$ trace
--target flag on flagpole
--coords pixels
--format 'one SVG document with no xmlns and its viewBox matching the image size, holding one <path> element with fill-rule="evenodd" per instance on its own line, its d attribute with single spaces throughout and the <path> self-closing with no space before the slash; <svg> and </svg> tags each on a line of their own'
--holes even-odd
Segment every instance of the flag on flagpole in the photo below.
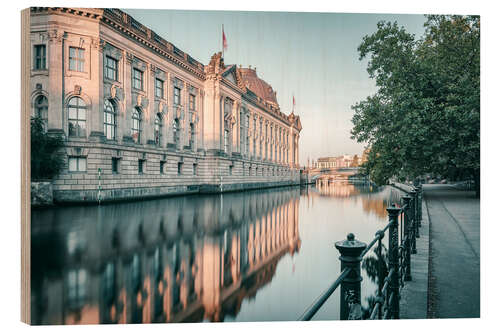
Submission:
<svg viewBox="0 0 500 333">
<path fill-rule="evenodd" d="M 293 94 L 293 106 L 292 113 L 293 113 L 295 109 L 295 103 L 296 105 L 295 101 L 295 98 Z"/>
<path fill-rule="evenodd" d="M 226 49 L 227 51 L 227 41 L 226 36 L 224 32 L 224 27 L 222 30 L 223 47 L 224 52 Z"/>
</svg>

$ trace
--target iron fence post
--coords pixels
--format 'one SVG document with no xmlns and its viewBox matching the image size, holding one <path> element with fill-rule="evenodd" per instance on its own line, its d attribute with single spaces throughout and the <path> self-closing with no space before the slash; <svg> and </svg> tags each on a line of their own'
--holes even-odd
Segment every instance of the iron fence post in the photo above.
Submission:
<svg viewBox="0 0 500 333">
<path fill-rule="evenodd" d="M 416 254 L 417 253 L 416 244 L 416 239 L 418 232 L 418 228 L 416 216 L 416 192 L 413 190 L 409 193 L 411 198 L 410 203 L 410 212 L 409 217 L 411 218 L 412 238 L 411 242 L 412 244 L 412 254 Z"/>
<path fill-rule="evenodd" d="M 399 246 L 398 233 L 398 216 L 401 210 L 393 205 L 387 209 L 389 216 L 389 243 L 388 247 L 389 271 L 393 270 L 393 273 L 390 278 L 389 283 L 389 298 L 390 300 L 392 295 L 392 302 L 389 303 L 389 317 L 392 319 L 399 319 L 399 265 L 398 250 Z"/>
<path fill-rule="evenodd" d="M 411 272 L 411 240 L 410 225 L 410 220 L 408 214 L 410 210 L 410 204 L 411 196 L 403 196 L 403 205 L 406 206 L 404 213 L 403 227 L 404 235 L 404 241 L 403 245 L 404 249 L 403 253 L 404 257 L 405 272 L 404 279 L 406 281 L 412 281 Z"/>
<path fill-rule="evenodd" d="M 384 231 L 380 230 L 376 234 L 379 238 L 376 251 L 377 258 L 378 263 L 377 268 L 378 284 L 377 297 L 377 301 L 381 303 L 379 308 L 378 315 L 378 319 L 382 319 L 383 315 L 382 310 L 384 297 L 383 299 L 383 287 L 385 282 L 384 280 L 386 275 L 385 268 L 385 262 L 383 257 L 382 248 L 382 240 L 384 236 Z"/>
<path fill-rule="evenodd" d="M 418 224 L 419 229 L 421 227 L 422 215 L 422 208 L 423 190 L 421 182 L 418 186 Z"/>
<path fill-rule="evenodd" d="M 340 307 L 340 320 L 355 319 L 362 319 L 361 298 L 361 283 L 362 279 L 361 274 L 361 254 L 368 245 L 355 239 L 355 235 L 351 233 L 347 235 L 347 239 L 342 241 L 336 242 L 335 246 L 340 253 L 341 268 L 341 272 L 345 269 L 352 269 L 345 279 L 341 282 Z"/>
</svg>

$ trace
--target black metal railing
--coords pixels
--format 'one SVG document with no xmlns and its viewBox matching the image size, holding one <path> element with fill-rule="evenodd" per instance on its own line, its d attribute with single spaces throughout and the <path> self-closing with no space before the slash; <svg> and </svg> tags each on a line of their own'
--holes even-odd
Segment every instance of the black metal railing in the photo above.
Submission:
<svg viewBox="0 0 500 333">
<path fill-rule="evenodd" d="M 346 240 L 336 242 L 335 246 L 340 253 L 341 272 L 333 284 L 317 298 L 314 302 L 298 320 L 310 320 L 339 286 L 341 290 L 340 301 L 340 320 L 379 319 L 400 319 L 400 293 L 406 282 L 411 280 L 411 255 L 417 253 L 416 240 L 419 236 L 419 229 L 421 225 L 422 195 L 422 188 L 420 184 L 409 191 L 399 188 L 406 194 L 398 205 L 393 205 L 387 209 L 389 222 L 383 229 L 376 232 L 375 237 L 368 245 L 355 239 L 354 233 L 348 234 Z M 377 265 L 378 287 L 374 301 L 365 311 L 361 305 L 361 263 L 364 256 L 376 245 L 374 252 L 377 257 Z M 383 247 L 382 240 L 388 231 L 388 246 L 387 255 L 383 255 Z"/>
</svg>

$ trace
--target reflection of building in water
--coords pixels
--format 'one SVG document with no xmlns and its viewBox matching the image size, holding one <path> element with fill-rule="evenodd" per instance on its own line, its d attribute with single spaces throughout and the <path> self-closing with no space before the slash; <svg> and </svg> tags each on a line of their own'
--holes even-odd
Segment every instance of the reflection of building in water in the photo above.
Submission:
<svg viewBox="0 0 500 333">
<path fill-rule="evenodd" d="M 388 205 L 385 194 L 381 193 L 379 188 L 373 186 L 368 183 L 357 183 L 353 184 L 348 181 L 328 181 L 328 179 L 319 178 L 316 183 L 315 190 L 310 193 L 318 193 L 322 196 L 328 196 L 345 199 L 355 196 L 360 198 L 363 210 L 368 213 L 373 213 L 380 218 L 384 218 L 388 215 L 386 209 Z M 399 191 L 394 191 L 388 187 L 381 191 L 390 191 L 389 200 L 391 202 L 395 202 L 399 200 Z"/>
<path fill-rule="evenodd" d="M 357 187 L 347 181 L 330 181 L 326 179 L 319 178 L 316 183 L 316 187 L 321 195 L 324 195 L 338 197 L 349 197 L 354 195 L 358 195 L 360 193 Z"/>
<path fill-rule="evenodd" d="M 237 315 L 244 297 L 255 297 L 257 290 L 273 278 L 278 260 L 287 253 L 292 254 L 299 250 L 298 219 L 299 189 L 277 189 L 270 191 L 190 198 L 185 197 L 98 207 L 76 207 L 33 212 L 38 224 L 32 228 L 33 249 L 32 286 L 32 323 L 37 324 L 89 323 L 133 323 L 223 320 L 225 315 Z"/>
</svg>

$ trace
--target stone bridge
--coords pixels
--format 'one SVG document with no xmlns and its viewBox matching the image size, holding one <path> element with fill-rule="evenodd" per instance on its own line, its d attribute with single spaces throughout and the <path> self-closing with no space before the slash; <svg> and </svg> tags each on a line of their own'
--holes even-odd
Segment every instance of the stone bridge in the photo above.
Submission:
<svg viewBox="0 0 500 333">
<path fill-rule="evenodd" d="M 358 167 L 340 167 L 336 168 L 310 168 L 305 170 L 304 173 L 307 173 L 309 177 L 308 177 L 311 182 L 314 182 L 318 179 L 325 180 L 346 180 L 350 177 L 358 173 L 359 169 Z"/>
</svg>

